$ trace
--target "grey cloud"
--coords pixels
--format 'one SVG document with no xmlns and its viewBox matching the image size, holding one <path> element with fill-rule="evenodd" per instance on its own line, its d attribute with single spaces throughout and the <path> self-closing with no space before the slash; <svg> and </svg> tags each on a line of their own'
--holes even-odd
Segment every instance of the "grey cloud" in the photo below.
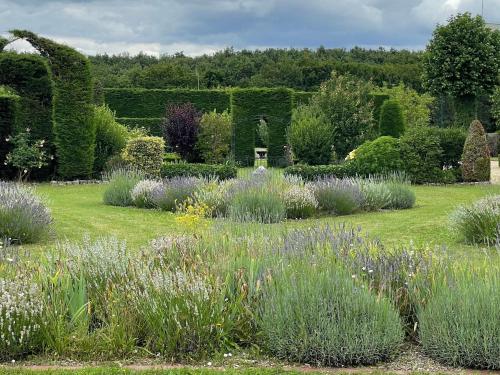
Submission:
<svg viewBox="0 0 500 375">
<path fill-rule="evenodd" d="M 0 0 L 0 34 L 12 28 L 25 28 L 70 44 L 89 54 L 95 53 L 127 51 L 134 54 L 142 50 L 155 54 L 167 52 L 172 53 L 177 47 L 190 54 L 208 53 L 226 46 L 233 46 L 238 49 L 254 47 L 306 47 L 315 48 L 322 44 L 327 47 L 380 46 L 400 48 L 423 48 L 429 38 L 436 23 L 445 21 L 450 15 L 460 11 L 480 12 L 480 1 L 474 0 L 234 0 L 95 0 L 91 1 L 65 0 L 50 1 L 34 0 Z M 486 20 L 500 22 L 500 0 L 484 0 Z"/>
</svg>

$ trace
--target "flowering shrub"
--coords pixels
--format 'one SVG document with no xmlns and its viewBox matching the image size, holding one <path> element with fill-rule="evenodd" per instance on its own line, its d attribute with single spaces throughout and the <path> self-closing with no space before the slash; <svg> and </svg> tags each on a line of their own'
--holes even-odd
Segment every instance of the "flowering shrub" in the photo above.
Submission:
<svg viewBox="0 0 500 375">
<path fill-rule="evenodd" d="M 9 360 L 40 350 L 40 330 L 41 318 L 43 311 L 43 306 L 39 288 L 35 285 L 22 277 L 18 277 L 17 280 L 11 280 L 0 278 L 0 360 Z"/>
<path fill-rule="evenodd" d="M 318 207 L 318 203 L 311 189 L 307 186 L 296 185 L 292 185 L 289 189 L 286 190 L 283 196 L 284 201 L 288 218 L 306 218 L 312 216 L 315 212 Z"/>
<path fill-rule="evenodd" d="M 136 184 L 144 178 L 144 173 L 138 169 L 132 168 L 118 168 L 102 176 L 104 180 L 109 182 L 105 191 L 103 199 L 104 203 L 108 205 L 119 206 L 130 206 L 134 203 L 131 194 L 132 189 L 136 186 Z"/>
<path fill-rule="evenodd" d="M 176 211 L 178 205 L 180 205 L 194 194 L 203 184 L 203 180 L 195 177 L 172 177 L 174 178 L 164 180 L 161 186 L 159 185 L 154 189 L 151 196 L 153 204 L 163 210 L 170 211 Z"/>
<path fill-rule="evenodd" d="M 451 215 L 451 220 L 454 230 L 468 243 L 484 243 L 492 245 L 499 241 L 500 237 L 500 195 L 496 195 L 483 198 L 470 205 L 464 205 L 457 208 L 455 212 Z"/>
<path fill-rule="evenodd" d="M 45 206 L 39 198 L 35 196 L 30 188 L 17 184 L 0 181 L 0 239 L 7 238 L 25 243 L 31 243 L 39 240 L 48 234 L 49 228 L 52 221 L 50 211 Z"/>
<path fill-rule="evenodd" d="M 151 176 L 160 176 L 160 173 L 163 161 L 163 157 L 165 146 L 163 139 L 159 137 L 151 137 L 147 136 L 143 137 L 133 138 L 128 140 L 122 154 L 123 159 L 133 167 Z"/>
<path fill-rule="evenodd" d="M 155 203 L 153 199 L 153 195 L 160 189 L 161 189 L 162 183 L 158 181 L 154 180 L 140 180 L 131 191 L 131 197 L 133 201 L 134 205 L 140 208 L 151 208 L 155 207 Z"/>
</svg>

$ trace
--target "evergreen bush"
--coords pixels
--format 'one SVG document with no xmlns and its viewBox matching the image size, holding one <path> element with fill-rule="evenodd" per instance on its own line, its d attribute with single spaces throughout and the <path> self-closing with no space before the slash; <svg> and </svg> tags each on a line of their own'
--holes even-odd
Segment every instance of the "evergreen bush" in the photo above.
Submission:
<svg viewBox="0 0 500 375">
<path fill-rule="evenodd" d="M 379 127 L 380 135 L 385 136 L 390 136 L 398 138 L 404 133 L 405 129 L 405 124 L 402 109 L 397 100 L 386 100 L 383 104 L 381 108 L 380 114 Z"/>
<path fill-rule="evenodd" d="M 123 159 L 133 167 L 151 176 L 159 176 L 160 174 L 163 161 L 163 157 L 165 145 L 163 139 L 159 137 L 137 137 L 139 138 L 129 139 L 123 151 Z"/>
<path fill-rule="evenodd" d="M 474 120 L 470 126 L 467 138 L 464 145 L 462 156 L 462 174 L 464 181 L 470 181 L 474 182 L 479 181 L 490 181 L 490 158 L 486 134 L 482 125 L 478 120 Z"/>
<path fill-rule="evenodd" d="M 185 160 L 189 162 L 194 162 L 199 161 L 199 154 L 196 146 L 200 125 L 201 113 L 196 109 L 192 103 L 183 103 L 181 104 L 172 104 L 167 107 L 165 120 L 163 126 L 163 133 L 166 142 L 172 150 L 180 155 Z"/>
<path fill-rule="evenodd" d="M 391 136 L 382 136 L 372 141 L 368 141 L 364 143 L 353 152 L 351 164 L 358 174 L 366 176 L 370 175 L 387 173 L 402 170 L 403 165 L 399 149 L 399 141 Z"/>
</svg>

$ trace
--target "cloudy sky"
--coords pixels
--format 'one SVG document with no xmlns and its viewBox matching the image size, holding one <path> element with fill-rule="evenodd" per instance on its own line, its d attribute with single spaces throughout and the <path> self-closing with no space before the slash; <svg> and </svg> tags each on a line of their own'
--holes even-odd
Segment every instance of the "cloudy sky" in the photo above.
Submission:
<svg viewBox="0 0 500 375">
<path fill-rule="evenodd" d="M 28 29 L 72 46 L 87 54 L 105 53 L 114 54 L 124 52 L 135 54 L 141 51 L 155 55 L 182 51 L 189 56 L 210 53 L 232 45 L 235 49 L 277 47 L 316 48 L 320 46 L 349 48 L 356 45 L 375 48 L 381 46 L 387 47 L 417 49 L 424 48 L 436 23 L 443 23 L 453 13 L 468 11 L 474 14 L 481 14 L 481 0 L 58 0 L 0 0 L 0 34 L 4 35 L 11 28 Z M 488 22 L 500 23 L 500 0 L 484 0 L 484 16 Z M 22 43 L 17 42 L 12 46 L 18 50 L 27 47 Z"/>
</svg>

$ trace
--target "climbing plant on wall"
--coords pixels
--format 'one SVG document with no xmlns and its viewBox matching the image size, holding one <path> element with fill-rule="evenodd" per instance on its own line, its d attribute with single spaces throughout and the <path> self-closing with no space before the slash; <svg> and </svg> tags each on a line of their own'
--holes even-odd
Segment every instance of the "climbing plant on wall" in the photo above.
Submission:
<svg viewBox="0 0 500 375">
<path fill-rule="evenodd" d="M 39 36 L 31 32 L 22 30 L 12 30 L 11 32 L 15 37 L 25 39 L 47 59 L 52 72 L 55 88 L 53 103 L 54 107 L 54 121 L 56 152 L 58 165 L 57 171 L 60 176 L 67 178 L 85 177 L 91 175 L 93 165 L 95 142 L 95 127 L 92 121 L 92 109 L 91 105 L 93 92 L 89 61 L 86 57 L 69 47 Z"/>
</svg>

